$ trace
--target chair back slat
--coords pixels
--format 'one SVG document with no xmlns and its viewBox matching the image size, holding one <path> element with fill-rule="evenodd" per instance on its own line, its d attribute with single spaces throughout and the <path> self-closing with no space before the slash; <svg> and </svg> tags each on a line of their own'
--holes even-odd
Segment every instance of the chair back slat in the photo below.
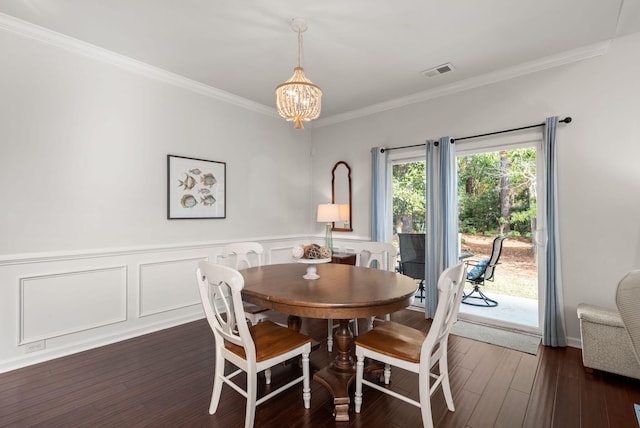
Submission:
<svg viewBox="0 0 640 428">
<path fill-rule="evenodd" d="M 201 261 L 198 265 L 197 276 L 201 300 L 205 314 L 216 340 L 226 340 L 238 346 L 243 347 L 248 358 L 255 355 L 255 347 L 244 315 L 241 295 L 241 291 L 244 287 L 244 280 L 241 274 L 234 269 L 226 266 L 213 264 Z"/>
<path fill-rule="evenodd" d="M 402 262 L 420 262 L 424 263 L 425 259 L 425 233 L 399 233 L 398 235 L 400 255 Z"/>
<path fill-rule="evenodd" d="M 264 250 L 261 244 L 254 242 L 241 242 L 229 244 L 223 247 L 222 255 L 226 260 L 224 264 L 237 270 L 252 267 L 264 265 Z"/>
<path fill-rule="evenodd" d="M 426 338 L 421 349 L 421 367 L 424 363 L 429 370 L 432 361 L 436 361 L 440 354 L 446 349 L 449 333 L 454 322 L 456 321 L 462 297 L 466 274 L 466 264 L 460 263 L 445 270 L 440 276 L 438 282 L 438 302 L 435 315 Z"/>
<path fill-rule="evenodd" d="M 407 276 L 416 279 L 425 280 L 425 233 L 399 233 L 398 237 L 400 257 L 400 272 Z"/>
<path fill-rule="evenodd" d="M 490 280 L 493 278 L 496 265 L 497 265 L 501 255 L 503 243 L 507 236 L 498 236 L 493 240 L 492 251 L 489 262 L 484 273 L 484 280 Z"/>
<path fill-rule="evenodd" d="M 369 267 L 369 268 L 374 267 L 381 270 L 395 271 L 395 267 L 397 258 L 397 251 L 394 245 L 389 243 L 375 242 L 367 242 L 358 246 L 356 254 L 356 266 Z"/>
</svg>

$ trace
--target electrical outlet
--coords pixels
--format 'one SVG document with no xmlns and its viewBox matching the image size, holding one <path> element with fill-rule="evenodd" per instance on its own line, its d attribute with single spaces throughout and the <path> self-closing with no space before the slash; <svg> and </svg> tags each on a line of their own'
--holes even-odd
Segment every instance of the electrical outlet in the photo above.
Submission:
<svg viewBox="0 0 640 428">
<path fill-rule="evenodd" d="M 25 353 L 29 353 L 38 351 L 46 349 L 45 348 L 45 340 L 42 340 L 34 342 L 25 345 Z"/>
</svg>

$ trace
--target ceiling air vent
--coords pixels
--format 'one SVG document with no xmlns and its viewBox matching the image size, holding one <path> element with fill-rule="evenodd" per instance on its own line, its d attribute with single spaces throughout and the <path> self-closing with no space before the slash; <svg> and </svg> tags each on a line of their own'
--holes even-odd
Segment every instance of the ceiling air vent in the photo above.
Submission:
<svg viewBox="0 0 640 428">
<path fill-rule="evenodd" d="M 451 71 L 456 70 L 455 69 L 452 64 L 448 63 L 426 70 L 422 71 L 421 73 L 423 76 L 428 78 L 443 74 Z"/>
</svg>

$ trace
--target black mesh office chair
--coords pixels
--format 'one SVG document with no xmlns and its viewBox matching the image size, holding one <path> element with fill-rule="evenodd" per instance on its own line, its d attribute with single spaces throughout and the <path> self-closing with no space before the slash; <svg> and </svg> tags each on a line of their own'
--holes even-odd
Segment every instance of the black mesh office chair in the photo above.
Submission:
<svg viewBox="0 0 640 428">
<path fill-rule="evenodd" d="M 480 290 L 480 286 L 484 286 L 486 281 L 493 281 L 494 277 L 495 269 L 498 263 L 501 254 L 503 242 L 507 236 L 497 236 L 493 242 L 492 252 L 490 258 L 482 260 L 478 262 L 471 261 L 467 262 L 468 267 L 467 282 L 473 285 L 473 291 L 463 294 L 462 303 L 475 306 L 479 306 L 494 307 L 498 305 L 497 301 L 488 297 Z"/>
<path fill-rule="evenodd" d="M 425 234 L 398 233 L 400 257 L 399 269 L 401 273 L 412 278 L 420 280 L 418 290 L 421 295 L 417 296 L 420 300 L 424 299 L 425 259 Z"/>
</svg>

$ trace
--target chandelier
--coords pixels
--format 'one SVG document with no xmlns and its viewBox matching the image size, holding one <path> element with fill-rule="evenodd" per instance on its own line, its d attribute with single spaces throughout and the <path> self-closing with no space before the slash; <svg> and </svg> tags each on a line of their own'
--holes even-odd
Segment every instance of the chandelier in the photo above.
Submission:
<svg viewBox="0 0 640 428">
<path fill-rule="evenodd" d="M 279 115 L 289 121 L 295 121 L 295 129 L 303 129 L 302 122 L 316 119 L 320 116 L 322 92 L 318 86 L 311 82 L 305 75 L 300 63 L 302 44 L 302 33 L 308 29 L 306 22 L 303 18 L 294 18 L 291 23 L 291 28 L 298 33 L 298 65 L 294 69 L 294 73 L 292 77 L 280 85 L 276 87 L 277 108 Z"/>
</svg>

